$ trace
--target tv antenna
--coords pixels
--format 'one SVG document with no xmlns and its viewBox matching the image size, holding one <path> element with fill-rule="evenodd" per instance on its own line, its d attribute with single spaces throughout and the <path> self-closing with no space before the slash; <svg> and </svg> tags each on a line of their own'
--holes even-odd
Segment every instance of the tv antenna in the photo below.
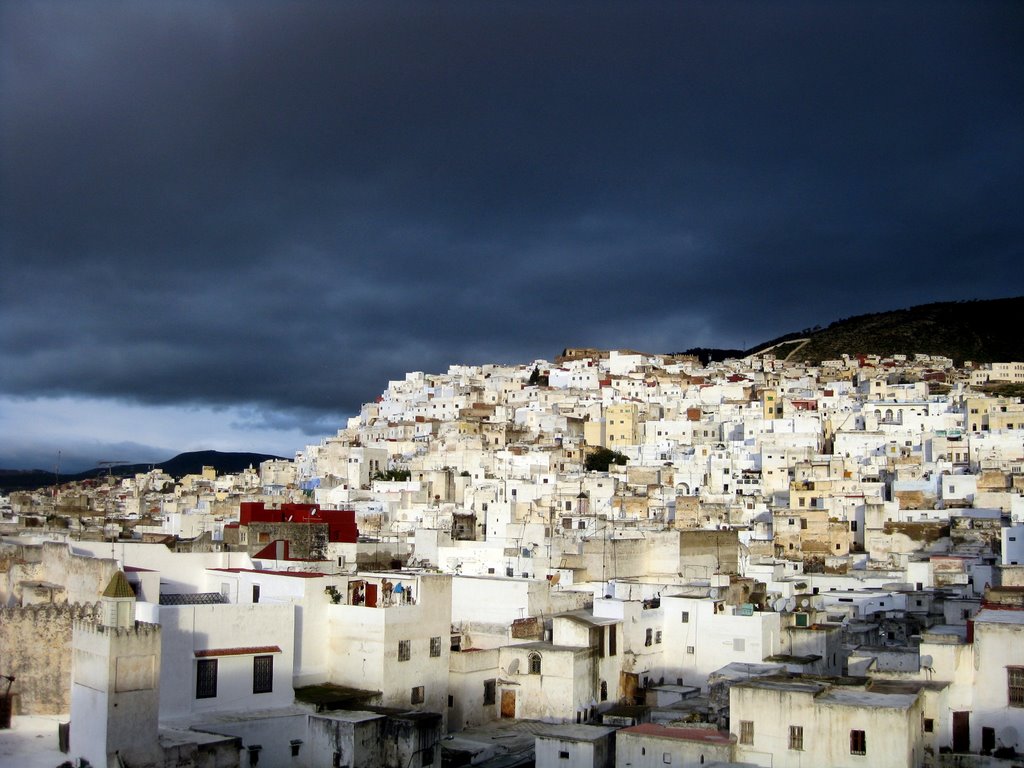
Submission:
<svg viewBox="0 0 1024 768">
<path fill-rule="evenodd" d="M 105 468 L 108 473 L 108 478 L 112 476 L 112 471 L 115 466 L 130 464 L 129 462 L 124 460 L 103 460 L 96 463 L 101 469 Z"/>
</svg>

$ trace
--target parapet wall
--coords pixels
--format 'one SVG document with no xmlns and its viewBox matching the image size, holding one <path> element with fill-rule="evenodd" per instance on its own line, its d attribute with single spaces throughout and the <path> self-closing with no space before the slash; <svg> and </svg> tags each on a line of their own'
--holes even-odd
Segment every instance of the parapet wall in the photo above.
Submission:
<svg viewBox="0 0 1024 768">
<path fill-rule="evenodd" d="M 14 676 L 16 680 L 11 689 L 14 698 L 15 714 L 34 715 L 66 713 L 70 711 L 70 699 L 72 656 L 71 645 L 74 622 L 94 620 L 99 614 L 99 603 L 64 603 L 0 609 L 0 673 Z"/>
<path fill-rule="evenodd" d="M 73 553 L 68 542 L 47 542 L 40 544 L 17 544 L 0 550 L 0 605 L 16 605 L 22 602 L 23 582 L 45 582 L 63 585 L 65 599 L 71 603 L 92 601 L 103 591 L 118 568 L 118 562 L 112 558 L 101 558 Z"/>
</svg>

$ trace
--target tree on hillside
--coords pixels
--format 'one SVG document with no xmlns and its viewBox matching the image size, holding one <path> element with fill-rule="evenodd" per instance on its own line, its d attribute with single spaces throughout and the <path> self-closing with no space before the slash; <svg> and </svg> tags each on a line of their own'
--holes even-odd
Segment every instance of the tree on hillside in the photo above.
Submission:
<svg viewBox="0 0 1024 768">
<path fill-rule="evenodd" d="M 384 471 L 377 470 L 370 479 L 384 481 L 408 481 L 411 477 L 411 471 L 403 469 L 388 469 Z"/>
<path fill-rule="evenodd" d="M 627 457 L 621 453 L 605 447 L 600 447 L 588 454 L 585 460 L 585 470 L 592 471 L 607 472 L 609 468 L 612 464 L 619 465 L 625 465 L 627 461 Z"/>
</svg>

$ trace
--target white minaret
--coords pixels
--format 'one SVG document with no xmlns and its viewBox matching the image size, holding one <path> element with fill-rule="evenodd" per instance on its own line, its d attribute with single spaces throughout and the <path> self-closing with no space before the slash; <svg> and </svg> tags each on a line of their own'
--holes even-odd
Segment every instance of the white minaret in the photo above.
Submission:
<svg viewBox="0 0 1024 768">
<path fill-rule="evenodd" d="M 163 753 L 158 741 L 159 687 L 161 637 L 159 625 L 134 621 L 135 596 L 123 572 L 117 571 L 101 596 L 98 621 L 78 620 L 74 625 L 72 646 L 73 650 L 70 747 L 73 756 L 86 758 L 95 768 L 111 768 L 120 764 L 118 758 L 133 768 L 145 768 L 163 765 Z"/>
</svg>

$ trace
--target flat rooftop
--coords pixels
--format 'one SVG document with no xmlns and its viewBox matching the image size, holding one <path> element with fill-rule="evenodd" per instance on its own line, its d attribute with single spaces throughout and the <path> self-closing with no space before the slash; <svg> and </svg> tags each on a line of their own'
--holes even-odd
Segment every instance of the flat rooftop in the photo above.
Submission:
<svg viewBox="0 0 1024 768">
<path fill-rule="evenodd" d="M 973 619 L 975 624 L 982 623 L 1009 624 L 1020 625 L 1024 624 L 1024 610 L 1006 609 L 997 609 L 985 608 L 978 612 Z"/>
</svg>

